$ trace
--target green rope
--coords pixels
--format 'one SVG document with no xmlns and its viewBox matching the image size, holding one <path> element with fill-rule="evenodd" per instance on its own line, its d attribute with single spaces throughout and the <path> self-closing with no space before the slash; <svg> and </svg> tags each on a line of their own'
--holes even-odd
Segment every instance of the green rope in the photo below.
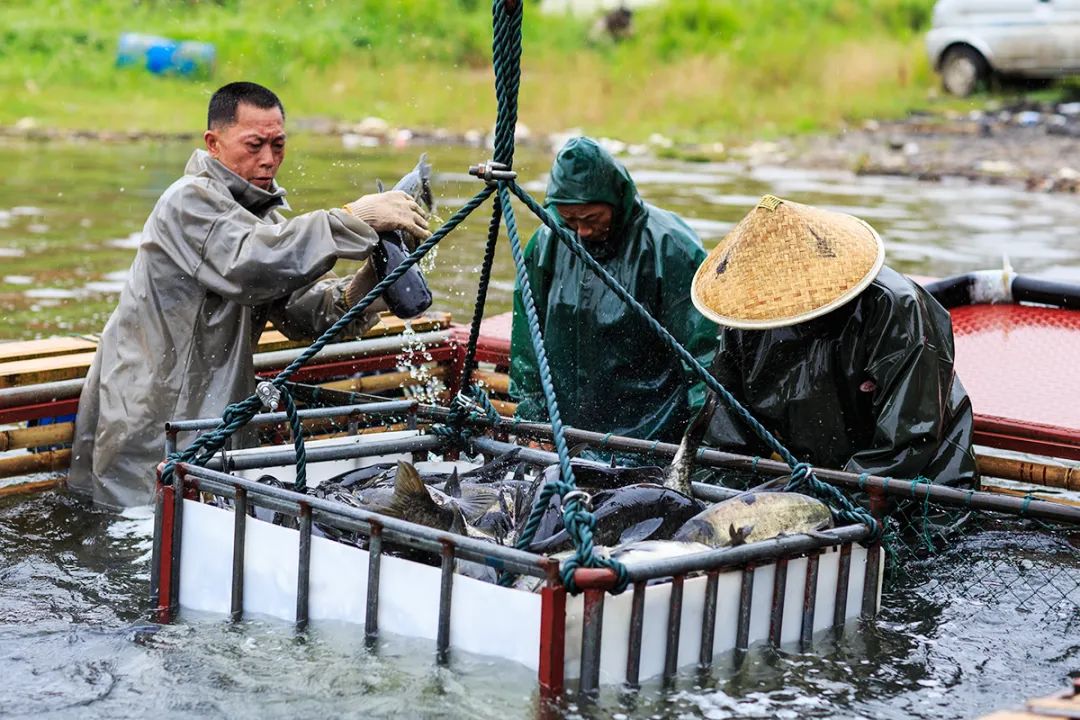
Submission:
<svg viewBox="0 0 1080 720">
<path fill-rule="evenodd" d="M 792 468 L 791 479 L 785 489 L 789 491 L 804 491 L 828 503 L 840 519 L 850 522 L 866 524 L 874 537 L 880 536 L 882 526 L 868 511 L 858 506 L 835 487 L 818 479 L 811 466 L 801 462 L 740 404 L 736 398 L 631 295 L 599 264 L 567 229 L 561 226 L 518 185 L 513 182 L 511 189 L 544 223 L 552 233 L 610 289 L 640 317 L 670 350 L 682 360 L 691 371 L 722 399 L 728 407 Z"/>
</svg>

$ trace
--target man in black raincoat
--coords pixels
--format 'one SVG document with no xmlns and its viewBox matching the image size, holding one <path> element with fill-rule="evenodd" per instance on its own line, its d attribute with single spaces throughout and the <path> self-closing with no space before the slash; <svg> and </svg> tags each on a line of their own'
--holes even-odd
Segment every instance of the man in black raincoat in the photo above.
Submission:
<svg viewBox="0 0 1080 720">
<path fill-rule="evenodd" d="M 799 459 L 818 466 L 898 478 L 924 477 L 934 482 L 955 485 L 971 484 L 977 474 L 972 448 L 973 416 L 969 398 L 953 368 L 953 337 L 949 313 L 926 291 L 896 271 L 884 266 L 884 244 L 873 229 L 857 218 L 767 196 L 715 248 L 694 276 L 694 305 L 722 326 L 712 372 L 746 409 Z M 711 421 L 705 443 L 732 452 L 768 456 L 771 452 L 741 418 L 720 403 Z"/>
<path fill-rule="evenodd" d="M 530 240 L 525 252 L 530 286 L 535 300 L 561 416 L 572 427 L 648 439 L 674 440 L 680 436 L 692 412 L 704 402 L 704 388 L 662 344 L 645 323 L 543 226 Z M 627 170 L 590 138 L 574 138 L 559 151 L 552 169 L 545 202 L 558 223 L 576 233 L 592 256 L 703 364 L 710 362 L 717 328 L 694 309 L 689 296 L 692 274 L 706 255 L 696 234 L 676 215 L 643 202 Z M 520 288 L 515 289 L 511 353 L 511 394 L 519 402 L 517 416 L 530 420 L 548 419 Z"/>
</svg>

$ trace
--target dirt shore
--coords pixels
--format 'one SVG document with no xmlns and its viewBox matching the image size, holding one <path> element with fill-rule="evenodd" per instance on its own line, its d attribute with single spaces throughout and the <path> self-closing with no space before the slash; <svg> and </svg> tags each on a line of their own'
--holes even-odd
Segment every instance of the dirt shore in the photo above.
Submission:
<svg viewBox="0 0 1080 720">
<path fill-rule="evenodd" d="M 861 127 L 834 134 L 790 139 L 755 150 L 755 144 L 743 149 L 749 161 L 807 167 L 849 169 L 861 174 L 906 176 L 934 182 L 946 177 L 959 177 L 992 184 L 1021 184 L 1031 191 L 1080 193 L 1080 102 L 1063 103 L 992 106 L 962 115 L 913 115 L 904 120 L 891 122 L 868 121 Z"/>
<path fill-rule="evenodd" d="M 633 146 L 611 139 L 601 139 L 615 155 L 653 153 L 691 160 L 738 160 L 753 165 L 778 165 L 851 170 L 859 174 L 905 176 L 927 181 L 938 181 L 945 177 L 960 177 L 991 184 L 1019 184 L 1032 191 L 1080 193 L 1080 102 L 1006 104 L 992 100 L 984 107 L 965 114 L 952 113 L 940 114 L 915 113 L 899 121 L 868 121 L 861 126 L 827 134 L 794 137 L 772 142 L 755 142 L 728 148 L 721 145 L 685 146 L 654 134 L 648 143 Z M 491 143 L 486 132 L 475 130 L 463 133 L 435 130 L 393 128 L 379 118 L 367 118 L 357 123 L 340 123 L 321 118 L 299 118 L 293 124 L 298 131 L 340 137 L 345 148 L 437 144 L 482 147 Z M 0 138 L 39 141 L 120 142 L 198 140 L 198 133 L 167 133 L 136 131 L 93 131 L 41 128 L 30 123 L 0 128 Z M 554 150 L 573 132 L 548 135 L 533 134 L 520 125 L 517 140 L 522 145 L 549 146 Z"/>
</svg>

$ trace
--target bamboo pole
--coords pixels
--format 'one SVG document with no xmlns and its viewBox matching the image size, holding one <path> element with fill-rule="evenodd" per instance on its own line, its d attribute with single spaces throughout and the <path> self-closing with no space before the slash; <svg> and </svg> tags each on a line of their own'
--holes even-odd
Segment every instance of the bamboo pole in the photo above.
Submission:
<svg viewBox="0 0 1080 720">
<path fill-rule="evenodd" d="M 58 423 L 28 428 L 20 428 L 0 431 L 0 452 L 17 449 L 71 443 L 73 438 L 74 423 Z"/>
<path fill-rule="evenodd" d="M 506 395 L 509 394 L 509 375 L 505 373 L 501 373 L 476 370 L 472 376 L 473 382 L 480 383 L 494 392 Z"/>
<path fill-rule="evenodd" d="M 1054 495 L 1037 492 L 1030 492 L 1015 488 L 1010 488 L 991 483 L 982 483 L 981 490 L 987 492 L 1015 497 L 1024 498 L 1029 496 L 1034 499 L 1076 507 L 1080 507 L 1080 500 Z"/>
<path fill-rule="evenodd" d="M 57 477 L 50 479 L 16 483 L 0 487 L 0 497 L 7 497 L 26 493 L 43 492 L 60 488 L 64 483 L 62 478 Z"/>
<path fill-rule="evenodd" d="M 343 391 L 372 393 L 395 389 L 420 384 L 409 371 L 399 371 L 330 382 L 321 384 L 324 388 Z M 428 369 L 431 377 L 443 379 L 447 371 L 446 366 L 438 365 Z"/>
<path fill-rule="evenodd" d="M 1080 468 L 1060 465 L 1052 465 L 1032 461 L 989 455 L 977 455 L 976 460 L 981 475 L 1058 488 L 1080 493 Z"/>
<path fill-rule="evenodd" d="M 71 458 L 71 449 L 62 449 L 36 453 L 28 453 L 0 458 L 0 477 L 9 477 L 40 472 L 54 472 L 68 469 Z"/>
</svg>

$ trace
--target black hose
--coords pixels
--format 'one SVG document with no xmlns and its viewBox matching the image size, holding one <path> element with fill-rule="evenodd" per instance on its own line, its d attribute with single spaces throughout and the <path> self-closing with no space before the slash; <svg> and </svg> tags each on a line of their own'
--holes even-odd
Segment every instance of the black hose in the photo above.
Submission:
<svg viewBox="0 0 1080 720">
<path fill-rule="evenodd" d="M 1080 284 L 1059 282 L 1015 274 L 1011 280 L 1010 287 L 1013 303 L 1029 302 L 1070 309 L 1080 309 Z M 973 296 L 973 290 L 979 281 L 986 282 L 976 273 L 967 273 L 929 282 L 922 286 L 947 309 L 974 304 L 978 301 Z"/>
<path fill-rule="evenodd" d="M 975 282 L 975 277 L 970 274 L 963 274 L 929 282 L 923 285 L 924 289 L 930 293 L 942 306 L 948 309 L 972 304 L 971 290 Z"/>
<path fill-rule="evenodd" d="M 1016 276 L 1012 282 L 1012 293 L 1015 302 L 1031 302 L 1071 309 L 1080 309 L 1080 285 L 1046 280 L 1024 276 Z"/>
</svg>

